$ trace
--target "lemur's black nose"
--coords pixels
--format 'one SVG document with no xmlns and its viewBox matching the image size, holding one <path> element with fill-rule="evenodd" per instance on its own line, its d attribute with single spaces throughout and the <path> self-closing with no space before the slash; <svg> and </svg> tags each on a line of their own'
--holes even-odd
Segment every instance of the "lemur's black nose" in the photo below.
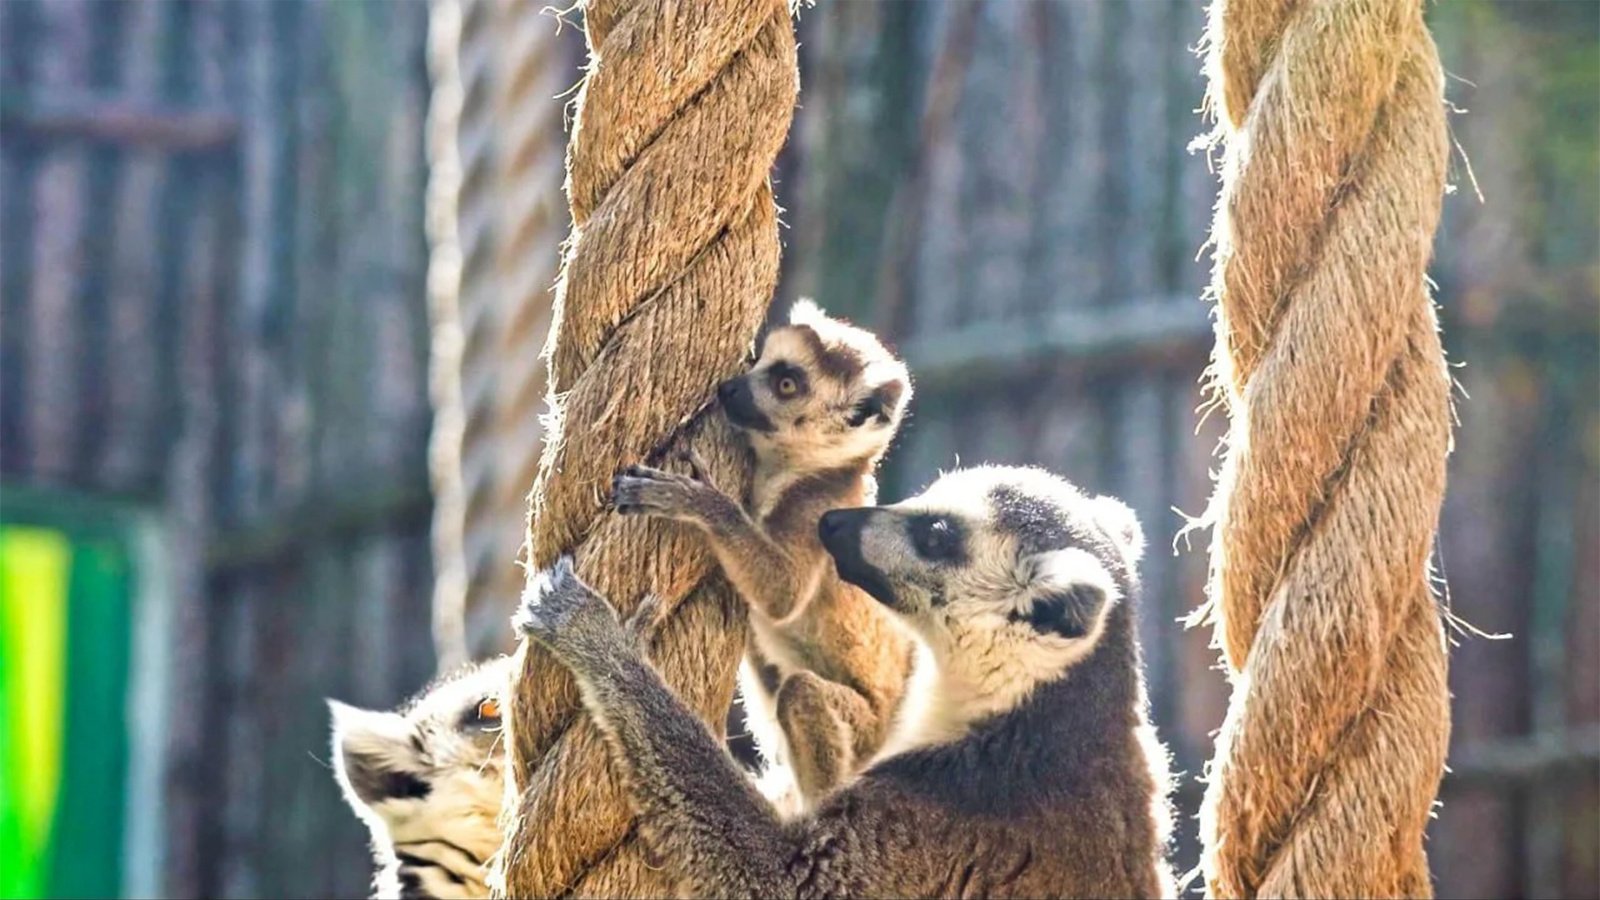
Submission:
<svg viewBox="0 0 1600 900">
<path fill-rule="evenodd" d="M 825 548 L 836 553 L 859 541 L 859 536 L 873 508 L 850 508 L 828 511 L 822 515 L 818 523 L 818 535 Z"/>
<path fill-rule="evenodd" d="M 725 404 L 737 396 L 740 392 L 743 382 L 743 378 L 734 378 L 720 384 L 718 388 L 717 393 L 719 400 Z"/>
</svg>

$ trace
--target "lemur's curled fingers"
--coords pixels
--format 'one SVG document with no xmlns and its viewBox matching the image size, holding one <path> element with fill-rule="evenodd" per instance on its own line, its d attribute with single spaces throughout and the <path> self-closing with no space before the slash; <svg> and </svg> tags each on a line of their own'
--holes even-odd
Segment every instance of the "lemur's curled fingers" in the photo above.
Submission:
<svg viewBox="0 0 1600 900">
<path fill-rule="evenodd" d="M 618 628 L 616 612 L 607 600 L 598 594 L 578 577 L 571 555 L 563 555 L 549 569 L 538 572 L 531 580 L 513 624 L 518 632 L 539 642 L 559 655 L 577 642 Z"/>
<path fill-rule="evenodd" d="M 692 517 L 696 509 L 696 498 L 708 490 L 708 486 L 687 475 L 673 473 L 642 465 L 632 465 L 623 470 L 613 479 L 613 506 L 618 513 L 626 515 L 639 514 L 679 518 Z"/>
</svg>

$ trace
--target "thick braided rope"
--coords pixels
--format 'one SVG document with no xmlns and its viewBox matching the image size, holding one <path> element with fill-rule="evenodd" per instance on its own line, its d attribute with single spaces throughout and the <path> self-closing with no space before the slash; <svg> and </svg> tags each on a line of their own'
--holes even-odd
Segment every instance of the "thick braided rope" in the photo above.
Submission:
<svg viewBox="0 0 1600 900">
<path fill-rule="evenodd" d="M 1227 453 L 1213 501 L 1212 612 L 1233 683 L 1233 698 L 1219 737 L 1202 812 L 1203 864 L 1211 896 L 1417 896 L 1431 893 L 1422 836 L 1443 768 L 1449 727 L 1445 646 L 1427 566 L 1443 494 L 1449 444 L 1449 384 L 1425 273 L 1444 190 L 1447 154 L 1440 65 L 1417 0 L 1215 0 L 1208 25 L 1210 96 L 1224 144 L 1222 191 L 1213 228 L 1217 337 L 1213 373 L 1231 415 Z"/>
<path fill-rule="evenodd" d="M 574 552 L 581 575 L 628 613 L 648 591 L 672 611 L 653 640 L 652 660 L 671 686 L 715 728 L 725 714 L 744 637 L 743 610 L 697 537 L 679 526 L 616 516 L 605 509 L 611 477 L 620 466 L 646 458 L 670 463 L 675 450 L 691 444 L 706 460 L 712 476 L 724 489 L 741 490 L 749 476 L 746 456 L 718 419 L 700 416 L 718 383 L 743 367 L 778 278 L 777 216 L 767 176 L 789 128 L 797 90 L 796 48 L 784 0 L 634 0 L 596 0 L 584 8 L 590 59 L 569 152 L 567 185 L 573 228 L 557 293 L 549 356 L 551 413 L 535 494 L 529 546 L 532 566 L 547 567 L 563 552 Z M 523 643 L 509 713 L 508 835 L 498 870 L 500 889 L 512 896 L 660 896 L 675 891 L 675 874 L 649 861 L 631 832 L 630 810 L 597 731 L 582 713 L 569 675 L 542 651 Z"/>
</svg>

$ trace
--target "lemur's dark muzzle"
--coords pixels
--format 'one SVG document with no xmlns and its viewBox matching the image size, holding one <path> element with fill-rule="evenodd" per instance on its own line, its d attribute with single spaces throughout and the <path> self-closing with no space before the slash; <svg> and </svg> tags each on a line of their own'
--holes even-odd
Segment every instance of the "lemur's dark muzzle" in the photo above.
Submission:
<svg viewBox="0 0 1600 900">
<path fill-rule="evenodd" d="M 718 388 L 717 395 L 729 421 L 737 427 L 768 432 L 775 430 L 772 421 L 760 411 L 756 404 L 747 376 L 738 376 L 722 383 Z"/>
<path fill-rule="evenodd" d="M 824 547 L 833 558 L 839 575 L 843 580 L 860 588 L 891 609 L 898 607 L 892 587 L 879 570 L 868 563 L 862 554 L 862 538 L 864 529 L 874 513 L 879 512 L 877 508 L 867 507 L 835 510 L 824 513 L 818 524 L 818 536 Z"/>
</svg>

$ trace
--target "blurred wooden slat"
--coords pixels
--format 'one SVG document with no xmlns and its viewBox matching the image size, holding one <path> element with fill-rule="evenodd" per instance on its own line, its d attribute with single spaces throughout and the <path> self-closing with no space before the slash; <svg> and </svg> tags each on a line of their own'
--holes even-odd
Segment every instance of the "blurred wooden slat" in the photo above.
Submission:
<svg viewBox="0 0 1600 900">
<path fill-rule="evenodd" d="M 156 306 L 156 232 L 151 227 L 164 179 L 161 151 L 147 149 L 126 149 L 120 155 L 122 174 L 107 220 L 113 236 L 107 262 L 108 274 L 109 336 L 104 367 L 110 374 L 100 470 L 102 483 L 110 485 L 138 485 L 142 493 L 155 493 L 163 475 L 150 459 L 151 430 L 160 406 L 155 401 L 155 374 L 160 347 L 149 330 Z M 158 4 L 126 4 L 123 39 L 130 48 L 149 48 L 163 40 L 170 18 L 168 9 Z M 119 90 L 127 97 L 143 100 L 158 96 L 160 72 L 156 53 L 125 52 Z"/>
<path fill-rule="evenodd" d="M 1105 480 L 1106 466 L 1101 454 L 1107 422 L 1095 402 L 1096 397 L 1083 389 L 1082 380 L 1074 373 L 1051 372 L 1041 377 L 1041 389 L 1034 392 L 1031 414 L 1040 421 L 1040 431 L 1035 443 L 1035 458 L 1038 464 L 1062 474 L 1077 483 L 1093 489 Z"/>
<path fill-rule="evenodd" d="M 1081 309 L 1067 296 L 1057 295 L 1057 311 L 1025 325 L 1000 321 L 979 321 L 962 328 L 950 328 L 902 341 L 900 349 L 913 370 L 917 383 L 929 391 L 958 387 L 968 391 L 989 383 L 1020 378 L 1040 367 L 1064 359 L 1107 366 L 1134 359 L 1149 362 L 1161 357 L 1186 361 L 1200 345 L 1209 342 L 1211 331 L 1207 311 L 1200 303 L 1179 297 L 1130 297 L 1106 310 Z"/>
<path fill-rule="evenodd" d="M 983 26 L 984 0 L 930 7 L 929 35 L 934 49 L 930 59 L 947 63 L 930 70 L 926 96 L 941 99 L 937 111 L 949 110 L 949 126 L 937 141 L 919 148 L 919 196 L 914 256 L 916 299 L 911 318 L 913 333 L 939 333 L 959 323 L 963 304 L 961 293 L 965 280 L 962 264 L 966 257 L 970 233 L 960 214 L 959 191 L 970 165 L 957 123 L 967 105 L 972 61 Z"/>
<path fill-rule="evenodd" d="M 1169 224 L 1177 254 L 1175 261 L 1180 278 L 1174 287 L 1197 297 L 1208 282 L 1209 259 L 1197 259 L 1208 238 L 1218 186 L 1207 152 L 1189 152 L 1186 144 L 1203 136 L 1212 123 L 1201 115 L 1205 85 L 1201 72 L 1201 60 L 1195 53 L 1204 30 L 1206 11 L 1204 3 L 1177 0 L 1173 36 L 1166 52 L 1174 69 L 1170 89 L 1175 93 L 1171 106 L 1179 118 L 1174 128 L 1172 152 L 1181 155 L 1174 161 L 1178 169 L 1174 199 L 1177 213 Z"/>
<path fill-rule="evenodd" d="M 1115 447 L 1119 464 L 1110 490 L 1136 511 L 1147 544 L 1140 568 L 1144 591 L 1138 621 L 1139 640 L 1148 650 L 1145 657 L 1146 682 L 1151 694 L 1151 711 L 1158 721 L 1170 721 L 1173 704 L 1173 663 L 1169 638 L 1178 615 L 1170 588 L 1171 555 L 1169 550 L 1175 528 L 1169 455 L 1175 451 L 1167 427 L 1162 376 L 1154 374 L 1129 382 L 1112 408 Z"/>
<path fill-rule="evenodd" d="M 1454 754 L 1449 763 L 1451 776 L 1446 783 L 1452 790 L 1502 785 L 1508 782 L 1523 785 L 1539 782 L 1555 784 L 1562 779 L 1593 775 L 1600 767 L 1600 726 L 1591 725 L 1570 729 L 1556 729 L 1528 737 L 1481 741 Z"/>
<path fill-rule="evenodd" d="M 1042 200 L 1058 222 L 1050 237 L 1052 264 L 1047 282 L 1068 305 L 1094 305 L 1113 282 L 1102 210 L 1106 201 L 1110 158 L 1103 126 L 1107 108 L 1116 109 L 1116 101 L 1105 88 L 1107 64 L 1115 49 L 1109 38 L 1110 18 L 1123 12 L 1116 5 L 1093 2 L 1059 3 L 1050 38 L 1065 67 L 1061 77 L 1054 81 L 1055 115 L 1058 119 L 1056 146 L 1062 147 L 1054 164 L 1061 168 L 1052 189 Z"/>
<path fill-rule="evenodd" d="M 0 108 L 0 127 L 14 130 L 15 138 L 39 141 L 86 141 L 167 152 L 200 152 L 230 149 L 240 130 L 239 118 L 226 110 L 199 110 L 179 107 L 165 108 L 129 101 L 107 100 L 96 94 L 38 94 L 25 105 L 11 103 Z"/>
<path fill-rule="evenodd" d="M 27 458 L 30 471 L 61 484 L 70 481 L 75 448 L 84 437 L 82 377 L 73 352 L 83 337 L 79 296 L 85 265 L 84 251 L 93 213 L 87 207 L 89 182 L 88 157 L 83 147 L 63 146 L 51 148 L 41 156 L 32 189 L 37 218 L 33 222 L 32 263 L 28 322 L 22 326 L 29 337 L 24 349 L 27 371 L 24 381 L 33 386 L 32 401 L 26 408 Z M 72 90 L 87 87 L 93 5 L 85 0 L 65 0 L 42 5 L 39 14 L 40 39 L 51 42 L 52 52 L 40 54 L 34 91 Z"/>
<path fill-rule="evenodd" d="M 10 401 L 0 403 L 0 473 L 26 472 L 30 462 L 24 444 L 28 440 L 27 405 L 17 401 L 32 391 L 27 372 L 28 321 L 31 317 L 32 243 L 36 207 L 33 201 L 33 188 L 38 152 L 23 142 L 0 139 L 0 219 L 6 226 L 0 229 L 0 389 Z M 33 3 L 0 3 L 0 76 L 6 85 L 19 92 L 31 85 L 35 77 L 39 7 Z"/>
<path fill-rule="evenodd" d="M 1044 87 L 1041 83 L 1042 50 L 1035 25 L 1036 9 L 1030 3 L 986 2 L 977 20 L 971 60 L 955 123 L 956 137 L 969 170 L 955 190 L 955 211 L 963 237 L 956 261 L 958 280 L 944 289 L 953 290 L 956 320 L 962 324 L 1016 319 L 1023 305 L 1024 268 L 1037 208 L 1030 201 L 1044 147 Z"/>
<path fill-rule="evenodd" d="M 1167 197 L 1165 170 L 1176 149 L 1168 128 L 1168 105 L 1174 102 L 1166 75 L 1171 44 L 1167 33 L 1174 11 L 1164 3 L 1145 0 L 1120 5 L 1125 17 L 1115 46 L 1119 100 L 1111 104 L 1119 119 L 1115 133 L 1121 139 L 1112 183 L 1118 199 L 1108 211 L 1121 224 L 1114 230 L 1115 292 L 1121 296 L 1140 296 L 1174 288 L 1164 282 L 1161 256 L 1164 216 Z"/>
</svg>

